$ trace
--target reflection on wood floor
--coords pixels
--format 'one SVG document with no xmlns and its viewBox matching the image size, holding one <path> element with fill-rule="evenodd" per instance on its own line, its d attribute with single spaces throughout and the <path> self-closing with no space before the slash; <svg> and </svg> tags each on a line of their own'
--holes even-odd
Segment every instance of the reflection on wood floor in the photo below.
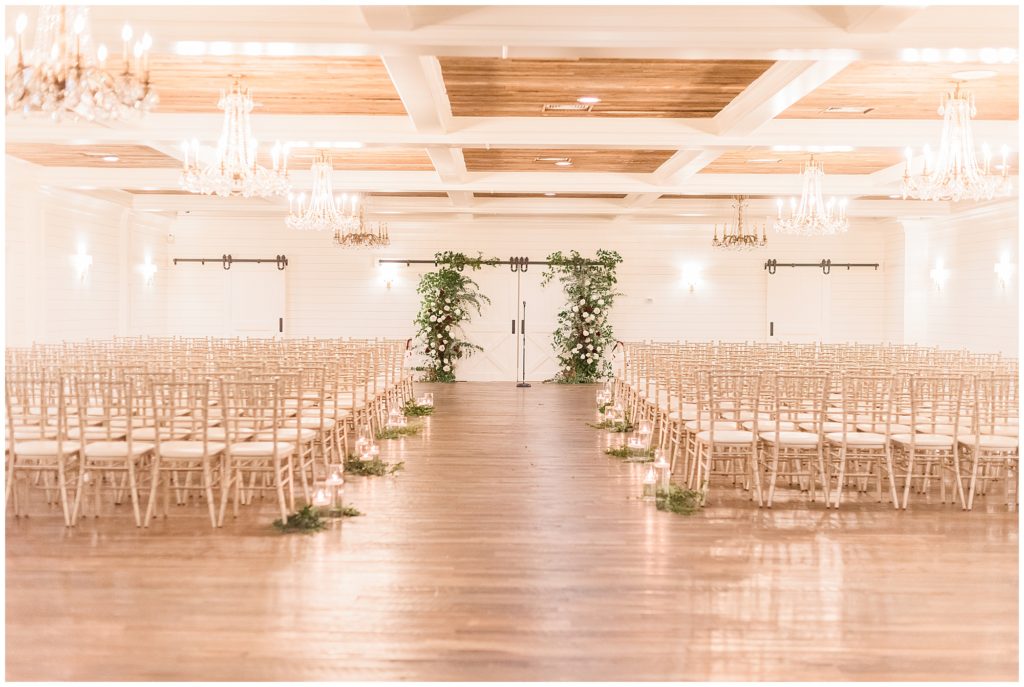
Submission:
<svg viewBox="0 0 1024 687">
<path fill-rule="evenodd" d="M 178 509 L 148 532 L 135 529 L 128 509 L 66 531 L 57 513 L 7 523 L 7 678 L 11 680 L 649 680 L 888 680 L 1017 679 L 1017 518 L 996 503 L 968 514 L 952 507 L 915 502 L 907 513 L 853 498 L 837 513 L 797 500 L 759 511 L 738 493 L 691 517 L 662 513 L 638 499 L 642 468 L 602 455 L 606 434 L 585 425 L 593 416 L 594 387 L 537 386 L 516 390 L 511 383 L 433 386 L 438 408 L 421 435 L 383 444 L 384 458 L 407 463 L 397 478 L 350 478 L 346 498 L 367 514 L 320 534 L 282 536 L 271 530 L 272 504 L 212 532 L 201 507 Z"/>
</svg>

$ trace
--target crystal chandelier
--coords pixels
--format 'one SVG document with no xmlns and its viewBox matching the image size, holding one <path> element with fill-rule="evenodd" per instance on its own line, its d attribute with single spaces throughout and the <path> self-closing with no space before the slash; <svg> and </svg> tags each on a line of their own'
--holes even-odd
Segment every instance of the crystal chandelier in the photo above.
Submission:
<svg viewBox="0 0 1024 687">
<path fill-rule="evenodd" d="M 802 195 L 798 206 L 795 198 L 791 198 L 789 216 L 784 218 L 782 199 L 777 200 L 778 214 L 774 227 L 775 232 L 808 236 L 825 235 L 832 235 L 846 232 L 850 226 L 846 216 L 846 199 L 830 198 L 826 204 L 823 200 L 822 189 L 824 174 L 822 163 L 815 161 L 813 154 L 803 168 Z"/>
<path fill-rule="evenodd" d="M 937 159 L 933 162 L 930 148 L 925 146 L 923 152 L 924 161 L 922 174 L 911 175 L 913 155 L 909 147 L 906 151 L 906 164 L 902 184 L 902 197 L 928 200 L 990 200 L 996 195 L 1008 195 L 1013 188 L 1008 176 L 1008 150 L 1005 145 L 1002 150 L 1002 164 L 999 174 L 991 174 L 991 151 L 987 145 L 983 147 L 984 163 L 978 165 L 970 122 L 976 111 L 973 95 L 960 89 L 960 82 L 956 82 L 954 90 L 944 94 L 938 112 L 943 118 L 943 126 Z"/>
<path fill-rule="evenodd" d="M 747 203 L 745 197 L 737 195 L 734 199 L 733 206 L 737 212 L 737 220 L 735 226 L 728 224 L 723 224 L 723 232 L 720 240 L 718 236 L 718 224 L 715 225 L 715 233 L 712 243 L 712 247 L 743 251 L 765 246 L 767 242 L 766 233 L 766 225 L 762 225 L 760 239 L 755 225 L 748 234 L 744 219 L 744 215 Z"/>
<path fill-rule="evenodd" d="M 290 190 L 287 169 L 287 148 L 278 143 L 272 149 L 272 170 L 257 164 L 258 142 L 251 134 L 250 114 L 254 106 L 252 95 L 248 89 L 243 90 L 236 80 L 228 93 L 222 92 L 217 106 L 224 111 L 224 124 L 217 146 L 215 162 L 203 167 L 199 164 L 199 141 L 184 142 L 184 168 L 180 180 L 181 187 L 192 193 L 223 196 L 264 197 L 283 195 Z"/>
<path fill-rule="evenodd" d="M 16 36 L 7 38 L 6 111 L 47 112 L 56 120 L 66 117 L 94 120 L 114 120 L 151 110 L 159 100 L 149 82 L 149 51 L 153 41 L 147 32 L 129 48 L 133 32 L 127 23 L 122 31 L 123 46 L 120 67 L 107 70 L 107 49 L 105 45 L 95 46 L 88 30 L 88 12 L 87 7 L 43 6 L 40 10 L 32 48 L 26 51 L 24 34 L 29 19 L 23 14 L 16 19 Z"/>
<path fill-rule="evenodd" d="M 347 203 L 347 195 L 336 199 L 332 190 L 331 177 L 333 170 L 332 162 L 325 151 L 319 151 L 311 167 L 313 178 L 312 190 L 307 204 L 305 193 L 300 194 L 297 198 L 291 193 L 288 194 L 289 206 L 289 214 L 285 221 L 288 227 L 295 230 L 332 231 L 345 228 L 350 221 L 350 216 L 345 214 L 343 210 Z"/>
<path fill-rule="evenodd" d="M 390 245 L 390 238 L 387 224 L 382 222 L 368 223 L 365 218 L 365 206 L 360 203 L 357 195 L 352 195 L 351 200 L 351 205 L 343 204 L 342 212 L 346 217 L 345 225 L 334 230 L 333 241 L 338 245 L 345 248 L 376 248 Z"/>
</svg>

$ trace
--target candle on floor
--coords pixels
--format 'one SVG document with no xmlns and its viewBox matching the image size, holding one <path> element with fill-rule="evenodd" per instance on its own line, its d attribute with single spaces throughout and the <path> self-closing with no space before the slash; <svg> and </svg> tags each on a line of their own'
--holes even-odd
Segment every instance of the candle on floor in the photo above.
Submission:
<svg viewBox="0 0 1024 687">
<path fill-rule="evenodd" d="M 648 470 L 643 479 L 642 496 L 644 500 L 653 500 L 656 496 L 657 475 L 653 467 L 649 467 Z"/>
</svg>

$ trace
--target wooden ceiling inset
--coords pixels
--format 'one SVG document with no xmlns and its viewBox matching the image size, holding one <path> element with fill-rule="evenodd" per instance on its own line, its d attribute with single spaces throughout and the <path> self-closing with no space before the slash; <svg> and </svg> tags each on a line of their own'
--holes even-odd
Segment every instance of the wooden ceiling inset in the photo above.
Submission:
<svg viewBox="0 0 1024 687">
<path fill-rule="evenodd" d="M 804 163 L 809 159 L 810 152 L 776 152 L 768 148 L 755 148 L 742 151 L 731 151 L 723 154 L 703 169 L 700 173 L 749 174 L 799 174 Z M 825 174 L 868 174 L 899 163 L 904 157 L 899 149 L 873 148 L 843 152 L 815 153 L 815 158 L 823 163 Z"/>
<path fill-rule="evenodd" d="M 158 112 L 221 112 L 217 107 L 220 91 L 231 86 L 232 75 L 242 75 L 242 84 L 250 89 L 257 104 L 254 113 L 327 115 L 336 114 L 377 115 L 405 115 L 405 110 L 381 60 L 375 57 L 180 56 L 153 55 L 151 62 L 151 80 L 160 99 Z"/>
<path fill-rule="evenodd" d="M 439 57 L 447 92 L 454 116 L 511 116 L 565 116 L 695 118 L 713 117 L 774 63 L 760 60 L 641 60 L 619 59 L 533 60 L 483 58 Z M 602 98 L 589 112 L 542 112 L 544 104 L 571 104 L 584 95 Z"/>
<path fill-rule="evenodd" d="M 652 173 L 675 152 L 670 150 L 575 150 L 553 149 L 499 149 L 465 148 L 463 154 L 468 171 L 475 172 L 498 171 L 516 171 L 547 172 L 551 171 Z M 570 158 L 573 166 L 558 166 L 549 161 L 536 161 L 539 158 Z"/>
<path fill-rule="evenodd" d="M 850 119 L 938 119 L 937 110 L 941 95 L 952 87 L 954 72 L 981 70 L 997 72 L 997 76 L 966 82 L 962 86 L 975 94 L 978 120 L 1010 120 L 1018 118 L 1018 65 L 897 62 L 893 63 L 855 62 L 817 89 L 783 112 L 779 118 Z M 850 106 L 875 108 L 866 114 L 824 113 L 829 106 Z"/>
<path fill-rule="evenodd" d="M 48 144 L 9 143 L 6 148 L 6 154 L 43 166 L 56 167 L 158 168 L 181 166 L 181 162 L 148 146 L 119 144 L 83 146 Z M 111 155 L 119 157 L 116 162 L 105 162 L 102 157 Z"/>
<path fill-rule="evenodd" d="M 181 189 L 157 188 L 146 188 L 142 189 L 134 188 L 126 188 L 121 190 L 132 195 L 195 195 L 190 192 Z"/>
<path fill-rule="evenodd" d="M 365 195 L 372 197 L 398 197 L 421 198 L 440 198 L 449 196 L 444 192 L 372 192 Z"/>
<path fill-rule="evenodd" d="M 597 193 L 593 194 L 581 193 L 557 193 L 553 196 L 548 196 L 543 193 L 486 193 L 476 192 L 473 197 L 480 198 L 542 198 L 565 199 L 621 199 L 625 198 L 625 194 L 619 194 Z"/>
<path fill-rule="evenodd" d="M 434 168 L 425 150 L 420 148 L 374 147 L 355 149 L 331 149 L 330 155 L 334 170 L 363 171 L 433 171 Z M 290 150 L 288 166 L 290 170 L 309 170 L 317 152 L 316 148 L 298 148 Z M 269 166 L 273 163 L 268 149 L 260 154 L 260 163 Z"/>
</svg>

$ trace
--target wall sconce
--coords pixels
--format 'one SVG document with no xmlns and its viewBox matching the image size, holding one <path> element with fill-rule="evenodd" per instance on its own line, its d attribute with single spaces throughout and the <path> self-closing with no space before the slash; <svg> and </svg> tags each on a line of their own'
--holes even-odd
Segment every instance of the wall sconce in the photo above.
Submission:
<svg viewBox="0 0 1024 687">
<path fill-rule="evenodd" d="M 78 254 L 71 256 L 71 262 L 79 281 L 84 282 L 88 273 L 89 269 L 93 263 L 93 257 L 84 252 L 84 248 L 80 248 Z"/>
<path fill-rule="evenodd" d="M 379 264 L 379 266 L 381 281 L 389 291 L 398 281 L 398 265 L 391 263 L 386 263 L 384 264 Z"/>
<path fill-rule="evenodd" d="M 930 271 L 930 275 L 937 288 L 937 290 L 941 292 L 947 281 L 951 271 L 945 268 L 943 261 L 941 259 L 936 261 L 935 267 Z"/>
<path fill-rule="evenodd" d="M 681 282 L 683 286 L 687 288 L 689 292 L 693 293 L 697 287 L 702 286 L 701 273 L 701 269 L 698 265 L 690 264 L 682 266 L 681 275 Z"/>
<path fill-rule="evenodd" d="M 155 275 L 158 269 L 156 265 L 147 260 L 147 261 L 139 266 L 139 270 L 143 277 L 144 284 L 148 287 L 153 285 Z"/>
<path fill-rule="evenodd" d="M 1007 254 L 1003 252 L 1000 262 L 994 265 L 994 270 L 1000 283 L 1001 287 L 1005 290 L 1014 272 L 1015 266 L 1012 262 L 1010 262 Z"/>
</svg>

